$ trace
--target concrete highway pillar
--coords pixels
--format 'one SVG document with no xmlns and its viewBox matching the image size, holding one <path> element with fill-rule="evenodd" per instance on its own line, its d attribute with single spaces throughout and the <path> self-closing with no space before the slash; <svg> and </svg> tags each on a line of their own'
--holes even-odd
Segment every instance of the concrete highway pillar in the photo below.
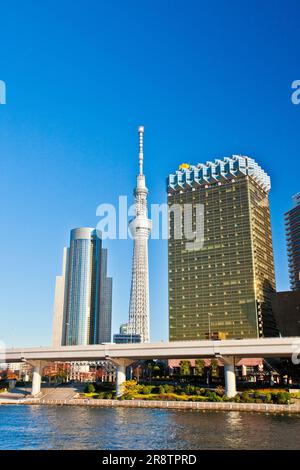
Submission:
<svg viewBox="0 0 300 470">
<path fill-rule="evenodd" d="M 117 366 L 116 375 L 116 395 L 118 399 L 122 394 L 122 385 L 126 380 L 126 366 L 122 364 L 121 364 Z"/>
<path fill-rule="evenodd" d="M 237 394 L 236 385 L 235 364 L 235 358 L 233 357 L 223 357 L 224 363 L 225 388 L 225 393 L 228 398 L 232 398 L 233 397 Z"/>
<path fill-rule="evenodd" d="M 43 368 L 45 367 L 47 363 L 46 361 L 38 360 L 31 360 L 29 361 L 24 361 L 31 365 L 33 367 L 32 378 L 32 390 L 31 394 L 32 396 L 36 396 L 40 393 L 41 389 L 41 381 Z"/>
<path fill-rule="evenodd" d="M 116 397 L 118 398 L 122 396 L 123 394 L 122 385 L 126 380 L 126 367 L 128 367 L 133 361 L 129 359 L 118 358 L 116 359 L 110 359 L 110 360 L 116 367 Z"/>
<path fill-rule="evenodd" d="M 41 389 L 41 365 L 39 360 L 33 367 L 32 387 L 32 396 L 35 396 L 39 394 Z"/>
</svg>

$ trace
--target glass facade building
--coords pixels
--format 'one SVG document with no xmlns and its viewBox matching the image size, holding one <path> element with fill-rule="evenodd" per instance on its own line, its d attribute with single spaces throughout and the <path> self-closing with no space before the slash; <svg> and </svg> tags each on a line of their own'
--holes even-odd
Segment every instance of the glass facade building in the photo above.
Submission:
<svg viewBox="0 0 300 470">
<path fill-rule="evenodd" d="M 293 197 L 293 208 L 285 214 L 285 222 L 287 245 L 289 268 L 290 287 L 294 291 L 300 290 L 300 192 Z"/>
<path fill-rule="evenodd" d="M 300 290 L 293 291 L 287 291 L 274 293 L 272 297 L 272 305 L 273 311 L 280 333 L 282 337 L 300 337 Z"/>
<path fill-rule="evenodd" d="M 102 248 L 101 253 L 100 280 L 100 293 L 99 306 L 101 314 L 99 316 L 94 328 L 94 331 L 97 332 L 98 337 L 95 337 L 95 342 L 111 342 L 112 304 L 112 278 L 107 276 L 107 260 L 108 256 L 107 249 Z"/>
<path fill-rule="evenodd" d="M 270 178 L 250 157 L 235 156 L 194 166 L 183 164 L 176 173 L 169 175 L 167 183 L 169 212 L 168 266 L 169 274 L 169 341 L 205 339 L 253 338 L 264 336 L 276 336 L 278 333 L 271 306 L 271 295 L 275 290 L 275 279 L 268 193 L 270 188 Z M 198 226 L 202 226 L 200 242 L 192 244 L 185 234 L 197 232 Z M 188 222 L 192 227 L 185 227 Z"/>
<path fill-rule="evenodd" d="M 107 277 L 107 250 L 102 249 L 102 240 L 98 237 L 95 229 L 86 227 L 71 230 L 70 248 L 65 249 L 63 275 L 59 277 L 56 284 L 59 288 L 58 295 L 56 291 L 53 342 L 57 345 L 77 345 L 98 344 L 102 342 L 110 342 L 111 338 L 112 283 L 112 279 Z M 57 333 L 61 330 L 61 334 Z"/>
</svg>

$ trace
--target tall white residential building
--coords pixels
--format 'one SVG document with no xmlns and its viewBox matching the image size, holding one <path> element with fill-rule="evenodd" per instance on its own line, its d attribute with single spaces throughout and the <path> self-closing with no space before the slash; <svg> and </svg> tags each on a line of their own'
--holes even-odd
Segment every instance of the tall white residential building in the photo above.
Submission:
<svg viewBox="0 0 300 470">
<path fill-rule="evenodd" d="M 57 277 L 56 281 L 53 336 L 53 345 L 57 347 L 63 345 L 78 345 L 97 344 L 111 341 L 112 286 L 112 279 L 107 276 L 107 250 L 102 248 L 102 241 L 94 228 L 84 227 L 71 230 L 70 248 L 64 248 L 63 274 Z"/>
<path fill-rule="evenodd" d="M 68 260 L 69 249 L 66 246 L 63 251 L 62 275 L 56 277 L 55 290 L 54 308 L 53 327 L 53 346 L 58 347 L 62 345 L 63 339 L 63 331 L 64 309 L 65 285 L 65 279 Z"/>
<path fill-rule="evenodd" d="M 130 231 L 134 240 L 134 245 L 132 271 L 132 277 L 130 298 L 128 330 L 128 334 L 140 334 L 142 343 L 150 341 L 149 334 L 149 283 L 148 260 L 148 239 L 150 235 L 152 225 L 150 219 L 148 219 L 147 200 L 148 190 L 145 183 L 145 176 L 143 173 L 143 139 L 144 127 L 140 126 L 138 131 L 139 133 L 139 173 L 137 177 L 137 184 L 134 191 L 135 201 L 135 217 L 130 221 L 129 226 Z"/>
</svg>

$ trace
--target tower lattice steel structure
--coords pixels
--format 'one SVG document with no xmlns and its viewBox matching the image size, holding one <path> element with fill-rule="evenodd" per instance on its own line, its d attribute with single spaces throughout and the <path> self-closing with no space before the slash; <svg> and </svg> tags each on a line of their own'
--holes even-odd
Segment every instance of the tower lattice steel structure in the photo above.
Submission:
<svg viewBox="0 0 300 470">
<path fill-rule="evenodd" d="M 147 202 L 147 198 L 148 190 L 145 183 L 145 176 L 143 173 L 143 139 L 144 127 L 140 126 L 138 130 L 139 134 L 139 173 L 137 177 L 137 184 L 134 191 L 135 201 L 135 217 L 129 222 L 129 228 L 134 241 L 131 290 L 130 296 L 128 334 L 139 334 L 141 337 L 141 342 L 147 342 L 150 340 L 149 335 L 149 283 L 148 260 L 148 240 L 151 230 L 151 221 L 148 217 Z"/>
</svg>

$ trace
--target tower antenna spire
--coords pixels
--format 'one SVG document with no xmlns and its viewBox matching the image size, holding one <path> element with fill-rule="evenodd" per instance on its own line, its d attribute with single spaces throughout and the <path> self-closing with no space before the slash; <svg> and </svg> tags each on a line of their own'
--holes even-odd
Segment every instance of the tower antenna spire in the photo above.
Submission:
<svg viewBox="0 0 300 470">
<path fill-rule="evenodd" d="M 147 204 L 147 197 L 148 191 L 145 184 L 145 176 L 143 173 L 143 140 L 144 126 L 138 127 L 139 137 L 139 172 L 137 179 L 136 187 L 134 191 L 135 201 L 135 217 L 130 221 L 129 226 L 130 232 L 134 241 L 134 245 L 132 265 L 131 289 L 129 307 L 129 320 L 127 325 L 128 333 L 140 335 L 141 342 L 149 342 L 149 284 L 148 261 L 148 241 L 151 231 L 152 226 L 151 221 L 148 217 Z"/>
<path fill-rule="evenodd" d="M 138 130 L 139 134 L 139 175 L 143 175 L 143 142 L 144 126 L 139 126 Z"/>
</svg>

